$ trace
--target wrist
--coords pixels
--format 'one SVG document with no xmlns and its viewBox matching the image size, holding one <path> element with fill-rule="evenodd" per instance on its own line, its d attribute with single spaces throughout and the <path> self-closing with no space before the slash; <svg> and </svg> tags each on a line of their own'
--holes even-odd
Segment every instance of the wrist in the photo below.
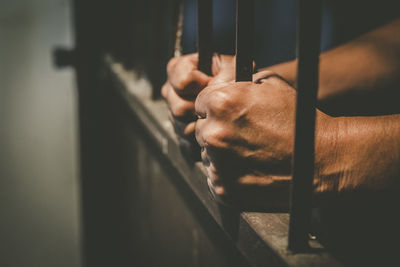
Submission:
<svg viewBox="0 0 400 267">
<path fill-rule="evenodd" d="M 314 192 L 317 194 L 326 194 L 337 193 L 341 177 L 343 172 L 338 151 L 340 130 L 342 122 L 340 117 L 336 118 L 317 111 L 315 138 L 315 157 L 314 180 Z"/>
<path fill-rule="evenodd" d="M 400 175 L 400 171 L 398 162 L 400 161 L 400 142 L 397 137 L 400 136 L 400 115 L 388 115 L 390 116 L 364 117 L 339 117 L 335 118 L 327 116 L 321 123 L 317 120 L 321 127 L 317 127 L 316 136 L 316 150 L 315 169 L 314 190 L 316 194 L 329 193 L 342 194 L 346 192 L 371 192 L 386 191 L 391 188 L 398 186 L 398 179 Z"/>
</svg>

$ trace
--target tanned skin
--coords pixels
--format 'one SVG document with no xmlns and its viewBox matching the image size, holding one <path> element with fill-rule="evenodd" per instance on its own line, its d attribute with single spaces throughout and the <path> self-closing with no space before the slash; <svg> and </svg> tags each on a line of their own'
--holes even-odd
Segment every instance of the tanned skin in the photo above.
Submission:
<svg viewBox="0 0 400 267">
<path fill-rule="evenodd" d="M 291 160 L 293 151 L 294 131 L 296 67 L 295 60 L 266 68 L 253 75 L 253 82 L 234 82 L 234 56 L 214 56 L 212 65 L 213 77 L 197 71 L 197 54 L 192 54 L 172 59 L 168 65 L 168 80 L 161 91 L 170 109 L 171 120 L 180 139 L 192 143 L 196 139 L 201 148 L 201 157 L 207 171 L 210 188 L 219 200 L 235 206 L 256 208 L 269 201 L 274 201 L 279 205 L 287 202 L 287 193 L 291 176 Z M 400 18 L 346 44 L 321 54 L 319 102 L 320 108 L 316 110 L 316 147 L 314 189 L 316 195 L 362 191 L 367 192 L 384 191 L 398 187 L 400 171 L 400 116 L 397 112 L 400 69 L 400 34 Z M 348 99 L 357 99 L 346 111 L 342 111 L 340 103 Z M 353 116 L 363 114 L 366 110 L 375 112 L 367 116 Z"/>
</svg>

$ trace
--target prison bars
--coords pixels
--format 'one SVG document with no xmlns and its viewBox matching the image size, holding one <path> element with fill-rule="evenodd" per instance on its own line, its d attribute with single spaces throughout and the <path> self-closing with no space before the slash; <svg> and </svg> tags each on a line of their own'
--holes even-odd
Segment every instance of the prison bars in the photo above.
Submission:
<svg viewBox="0 0 400 267">
<path fill-rule="evenodd" d="M 295 252 L 306 251 L 309 247 L 308 243 L 309 239 L 313 179 L 314 175 L 315 143 L 315 126 L 316 106 L 318 86 L 318 71 L 320 46 L 321 18 L 321 0 L 298 0 L 297 42 L 298 69 L 297 76 L 297 94 L 294 151 L 292 165 L 292 170 L 293 174 L 292 179 L 290 214 L 288 244 L 288 248 Z"/>
<path fill-rule="evenodd" d="M 236 82 L 245 81 L 252 81 L 253 67 L 253 45 L 254 13 L 254 0 L 237 0 L 236 13 Z"/>
<path fill-rule="evenodd" d="M 309 247 L 308 243 L 311 212 L 312 188 L 314 173 L 314 150 L 316 103 L 318 87 L 318 70 L 320 46 L 321 16 L 321 4 L 319 0 L 298 0 L 297 45 L 298 68 L 297 79 L 297 89 L 295 138 L 292 171 L 293 170 L 290 204 L 290 216 L 288 240 L 288 248 L 294 252 L 306 251 Z M 253 68 L 254 0 L 237 0 L 236 21 L 236 81 L 252 81 Z M 212 49 L 212 0 L 198 0 L 198 32 L 199 70 L 211 75 Z"/>
<path fill-rule="evenodd" d="M 312 189 L 312 185 L 314 174 L 314 151 L 315 113 L 318 85 L 318 68 L 320 47 L 321 15 L 321 4 L 319 0 L 298 0 L 297 45 L 298 67 L 296 114 L 295 139 L 293 162 L 293 171 L 290 210 L 290 217 L 288 241 L 288 248 L 294 252 L 300 252 L 309 249 L 308 243 L 311 212 Z M 237 0 L 236 35 L 236 81 L 252 81 L 253 56 L 254 0 Z"/>
<path fill-rule="evenodd" d="M 213 17 L 212 0 L 197 0 L 198 22 L 198 52 L 199 58 L 198 65 L 198 69 L 208 75 L 212 75 L 212 66 L 213 44 Z"/>
</svg>

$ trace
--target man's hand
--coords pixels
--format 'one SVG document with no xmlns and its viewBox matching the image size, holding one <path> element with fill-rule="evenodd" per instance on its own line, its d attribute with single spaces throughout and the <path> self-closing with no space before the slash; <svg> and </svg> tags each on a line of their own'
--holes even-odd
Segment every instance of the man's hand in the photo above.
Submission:
<svg viewBox="0 0 400 267">
<path fill-rule="evenodd" d="M 202 150 L 201 156 L 208 175 L 208 181 L 211 190 L 218 199 L 225 203 L 245 208 L 261 208 L 266 207 L 287 208 L 289 200 L 289 187 L 291 176 L 291 162 L 294 138 L 295 99 L 297 94 L 290 85 L 271 72 L 256 73 L 254 79 L 256 83 L 243 82 L 235 83 L 222 83 L 206 87 L 198 96 L 195 104 L 196 112 L 199 118 L 196 124 L 196 138 Z M 319 129 L 327 128 L 329 117 L 321 112 L 317 111 L 317 121 Z"/>
<path fill-rule="evenodd" d="M 234 56 L 218 55 L 213 56 L 212 67 L 213 78 L 197 70 L 198 60 L 198 54 L 191 54 L 176 58 L 172 58 L 167 66 L 168 80 L 164 85 L 162 89 L 162 95 L 166 100 L 170 111 L 169 115 L 182 148 L 187 152 L 189 152 L 195 156 L 200 154 L 199 149 L 194 137 L 194 133 L 196 118 L 194 108 L 194 101 L 200 91 L 209 84 L 216 84 L 234 79 L 235 72 Z"/>
</svg>

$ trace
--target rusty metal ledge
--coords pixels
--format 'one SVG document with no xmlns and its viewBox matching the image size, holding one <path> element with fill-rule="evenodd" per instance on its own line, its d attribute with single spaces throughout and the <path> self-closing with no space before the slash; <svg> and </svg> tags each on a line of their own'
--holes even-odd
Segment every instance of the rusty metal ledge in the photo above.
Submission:
<svg viewBox="0 0 400 267">
<path fill-rule="evenodd" d="M 293 254 L 287 250 L 287 238 L 289 217 L 288 213 L 273 213 L 239 212 L 220 205 L 214 201 L 207 185 L 205 171 L 200 162 L 191 165 L 181 153 L 171 124 L 168 119 L 167 107 L 163 100 L 151 100 L 151 85 L 144 77 L 140 78 L 135 72 L 124 69 L 122 65 L 113 61 L 110 57 L 105 57 L 104 63 L 106 72 L 110 75 L 115 88 L 132 111 L 132 115 L 136 117 L 148 131 L 155 144 L 177 170 L 217 223 L 249 261 L 253 266 L 343 266 L 332 256 L 315 240 L 311 242 L 312 252 Z"/>
</svg>

